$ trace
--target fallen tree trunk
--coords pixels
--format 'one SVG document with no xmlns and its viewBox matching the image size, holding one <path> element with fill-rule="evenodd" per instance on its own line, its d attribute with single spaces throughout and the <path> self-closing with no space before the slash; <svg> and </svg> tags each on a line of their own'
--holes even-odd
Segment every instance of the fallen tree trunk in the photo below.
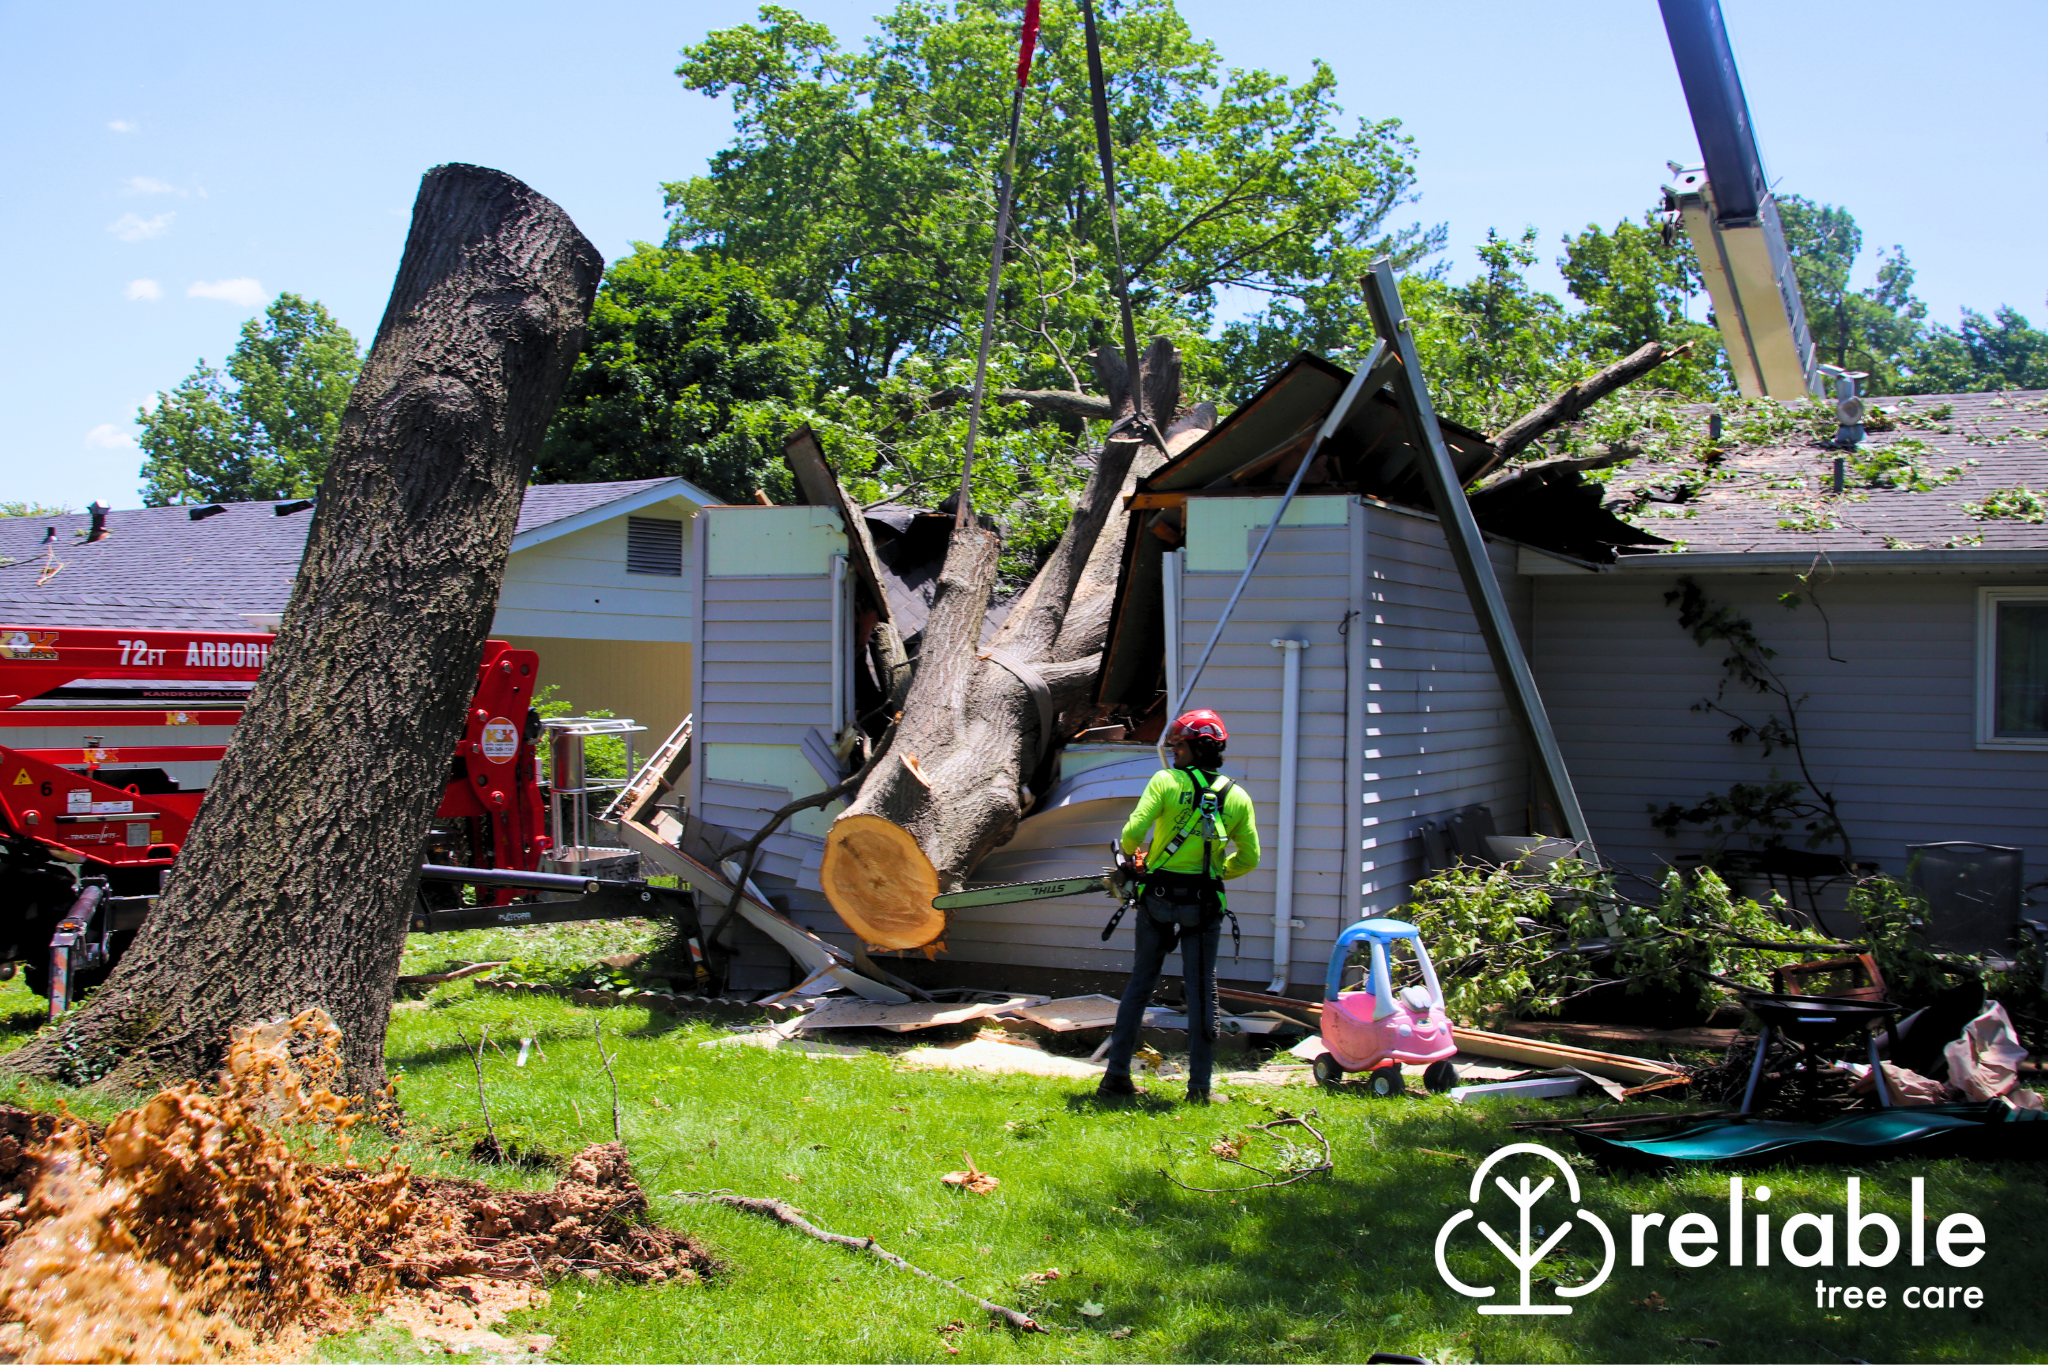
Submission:
<svg viewBox="0 0 2048 1365">
<path fill-rule="evenodd" d="M 930 905 L 934 896 L 958 888 L 982 857 L 1011 838 L 1023 811 L 1025 782 L 1059 735 L 1059 717 L 1083 701 L 1096 675 L 1109 617 L 1103 594 L 1112 592 L 1126 530 L 1119 502 L 1146 451 L 1152 468 L 1163 455 L 1133 437 L 1117 436 L 1101 451 L 1069 526 L 1045 566 L 1013 606 L 1003 628 L 985 649 L 980 642 L 1001 546 L 993 529 L 972 525 L 954 532 L 922 639 L 916 667 L 892 748 L 829 831 L 819 876 L 835 911 L 871 946 L 900 949 L 930 946 L 942 937 L 947 917 Z M 1172 344 L 1157 339 L 1140 362 L 1147 413 L 1172 414 L 1178 408 L 1180 363 Z M 1114 348 L 1104 348 L 1095 363 L 1117 413 L 1131 411 L 1130 386 Z"/>
<path fill-rule="evenodd" d="M 533 458 L 574 361 L 604 263 L 559 207 L 500 171 L 451 164 L 425 175 L 386 315 L 342 419 L 292 598 L 270 658 L 166 888 L 108 982 L 56 1032 L 7 1058 L 10 1070 L 75 1082 L 108 1075 L 127 1084 L 207 1075 L 220 1065 L 231 1026 L 321 1007 L 343 1030 L 347 1087 L 362 1094 L 384 1084 L 384 1037 L 426 834 L 461 733 Z"/>
</svg>

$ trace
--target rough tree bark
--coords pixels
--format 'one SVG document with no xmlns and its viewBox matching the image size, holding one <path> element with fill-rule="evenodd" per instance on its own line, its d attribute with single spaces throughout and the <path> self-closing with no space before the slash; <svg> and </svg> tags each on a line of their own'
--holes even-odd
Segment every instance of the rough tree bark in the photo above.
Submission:
<svg viewBox="0 0 2048 1365">
<path fill-rule="evenodd" d="M 320 1005 L 344 1031 L 348 1086 L 362 1094 L 384 1083 L 383 1042 L 426 830 L 441 794 L 493 612 L 533 456 L 565 385 L 602 270 L 602 258 L 557 206 L 500 171 L 450 164 L 425 175 L 387 312 L 343 418 L 292 598 L 267 666 L 165 892 L 110 979 L 56 1035 L 9 1057 L 9 1069 L 44 1076 L 76 1074 L 77 1059 L 130 1084 L 205 1075 L 220 1064 L 229 1027 Z"/>
<path fill-rule="evenodd" d="M 820 875 L 824 890 L 839 914 L 870 946 L 920 948 L 941 938 L 946 917 L 930 905 L 933 896 L 958 888 L 980 859 L 1013 836 L 1021 814 L 1023 783 L 1056 734 L 1058 716 L 1078 704 L 1096 675 L 1127 524 L 1119 503 L 1137 475 L 1155 468 L 1164 455 L 1132 436 L 1118 435 L 1102 449 L 1066 533 L 987 648 L 980 643 L 1001 547 L 993 531 L 973 526 L 954 533 L 936 591 L 894 744 L 829 832 Z M 1156 339 L 1140 362 L 1148 412 L 1165 415 L 1178 410 L 1180 361 L 1171 343 Z M 1116 413 L 1131 410 L 1128 380 L 1115 348 L 1104 348 L 1095 361 Z"/>
</svg>

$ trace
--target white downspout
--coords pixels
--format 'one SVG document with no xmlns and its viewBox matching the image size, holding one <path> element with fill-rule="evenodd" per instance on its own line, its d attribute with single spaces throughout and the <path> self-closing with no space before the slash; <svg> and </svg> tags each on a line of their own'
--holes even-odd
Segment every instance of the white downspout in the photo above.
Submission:
<svg viewBox="0 0 2048 1365">
<path fill-rule="evenodd" d="M 1349 602 L 1344 635 L 1346 679 L 1345 756 L 1343 791 L 1348 810 L 1340 820 L 1344 864 L 1338 932 L 1364 915 L 1364 807 L 1367 794 L 1364 761 L 1368 711 L 1369 634 L 1366 620 L 1369 582 L 1367 509 L 1359 498 L 1351 497 L 1348 508 L 1349 556 Z"/>
<path fill-rule="evenodd" d="M 1182 579 L 1185 557 L 1183 550 L 1176 549 L 1167 552 L 1162 558 L 1162 571 L 1165 677 L 1169 706 L 1181 700 L 1180 678 L 1182 621 L 1181 614 Z M 1169 722 L 1176 717 L 1170 714 L 1167 718 Z"/>
<path fill-rule="evenodd" d="M 845 585 L 848 556 L 834 554 L 831 558 L 831 732 L 835 741 L 845 728 L 847 705 L 847 678 L 850 671 L 847 654 L 848 628 Z"/>
<path fill-rule="evenodd" d="M 1271 646 L 1283 649 L 1283 701 L 1280 764 L 1280 807 L 1273 926 L 1273 978 L 1267 992 L 1284 995 L 1291 973 L 1291 937 L 1294 882 L 1300 730 L 1301 654 L 1308 642 L 1292 639 L 1272 639 Z"/>
</svg>

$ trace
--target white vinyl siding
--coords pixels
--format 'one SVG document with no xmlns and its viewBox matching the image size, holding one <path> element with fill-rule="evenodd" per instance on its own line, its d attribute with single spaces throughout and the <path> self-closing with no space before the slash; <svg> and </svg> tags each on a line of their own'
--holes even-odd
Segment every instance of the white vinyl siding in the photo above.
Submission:
<svg viewBox="0 0 2048 1365">
<path fill-rule="evenodd" d="M 839 518 L 827 509 L 738 507 L 707 508 L 700 518 L 700 532 L 714 544 L 723 544 L 695 574 L 701 598 L 696 668 L 695 744 L 698 756 L 691 769 L 692 805 L 700 817 L 746 839 L 791 799 L 825 789 L 826 782 L 804 755 L 807 736 L 832 730 L 834 593 L 831 573 L 730 574 L 716 569 L 762 563 L 747 547 L 761 531 L 779 533 L 793 529 L 819 552 L 808 558 L 829 568 L 829 553 L 845 553 L 843 530 L 835 547 L 818 517 Z M 848 946 L 852 938 L 820 893 L 817 874 L 825 829 L 844 806 L 836 803 L 791 822 L 765 842 L 756 876 L 762 889 L 804 927 Z M 775 952 L 762 957 L 759 976 L 742 975 L 748 989 L 782 986 Z M 796 567 L 772 558 L 763 567 Z"/>
<path fill-rule="evenodd" d="M 1361 760 L 1364 782 L 1364 914 L 1396 914 L 1406 903 L 1412 882 L 1424 872 L 1419 825 L 1468 806 L 1486 805 L 1501 833 L 1527 830 L 1530 781 L 1526 752 L 1440 527 L 1434 517 L 1368 504 L 1368 602 L 1366 610 L 1367 712 Z M 1519 638 L 1529 639 L 1529 583 L 1516 574 L 1514 546 L 1489 541 L 1488 552 Z"/>
<path fill-rule="evenodd" d="M 517 550 L 508 558 L 492 630 L 493 636 L 686 643 L 690 640 L 693 596 L 690 590 L 691 535 L 683 534 L 680 549 L 685 573 L 671 576 L 629 572 L 629 523 L 643 518 L 621 516 Z M 661 509 L 686 507 L 679 499 Z"/>
</svg>

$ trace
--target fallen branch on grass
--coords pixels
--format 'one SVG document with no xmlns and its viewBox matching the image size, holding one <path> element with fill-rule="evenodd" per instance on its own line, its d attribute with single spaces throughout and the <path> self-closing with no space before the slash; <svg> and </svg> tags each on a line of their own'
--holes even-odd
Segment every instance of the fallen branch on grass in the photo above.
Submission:
<svg viewBox="0 0 2048 1365">
<path fill-rule="evenodd" d="M 485 973 L 510 964 L 505 961 L 478 963 L 439 973 L 397 977 L 396 984 L 400 986 L 414 986 L 437 985 Z"/>
<path fill-rule="evenodd" d="M 602 1024 L 594 1020 L 594 1034 L 598 1050 L 610 1083 L 612 1104 L 612 1118 L 615 1140 L 623 1146 L 617 1082 L 611 1060 L 602 1042 Z"/>
<path fill-rule="evenodd" d="M 809 1222 L 800 1211 L 783 1201 L 770 1198 L 751 1198 L 723 1191 L 676 1191 L 674 1197 L 707 1200 L 778 1221 L 822 1242 L 867 1252 L 889 1264 L 912 1273 L 967 1297 L 987 1312 L 1002 1318 L 1019 1331 L 1043 1333 L 1047 1330 L 1028 1315 L 980 1297 L 953 1282 L 935 1275 L 882 1248 L 872 1237 L 862 1238 L 828 1232 Z"/>
<path fill-rule="evenodd" d="M 463 1031 L 458 1025 L 458 1036 L 466 1051 L 470 1051 L 476 1072 L 480 1107 L 486 1130 L 486 1136 L 475 1144 L 471 1153 L 472 1158 L 492 1163 L 502 1161 L 504 1156 L 503 1148 L 497 1139 L 489 1111 L 482 1065 L 484 1040 L 487 1036 L 488 1024 L 480 1027 L 479 1041 L 472 1052 Z"/>
<path fill-rule="evenodd" d="M 1164 1170 L 1159 1173 L 1176 1185 L 1188 1191 L 1215 1194 L 1235 1194 L 1265 1188 L 1275 1188 L 1294 1183 L 1314 1175 L 1330 1173 L 1334 1168 L 1329 1140 L 1303 1117 L 1287 1115 L 1267 1123 L 1251 1125 L 1252 1130 L 1269 1132 L 1289 1125 L 1300 1126 L 1317 1139 L 1322 1149 L 1321 1158 L 1317 1163 L 1279 1178 L 1279 1173 L 1254 1166 L 1240 1159 L 1233 1144 L 1219 1143 L 1211 1150 L 1221 1160 L 1268 1177 L 1266 1181 L 1241 1187 L 1215 1189 L 1188 1185 Z"/>
</svg>

